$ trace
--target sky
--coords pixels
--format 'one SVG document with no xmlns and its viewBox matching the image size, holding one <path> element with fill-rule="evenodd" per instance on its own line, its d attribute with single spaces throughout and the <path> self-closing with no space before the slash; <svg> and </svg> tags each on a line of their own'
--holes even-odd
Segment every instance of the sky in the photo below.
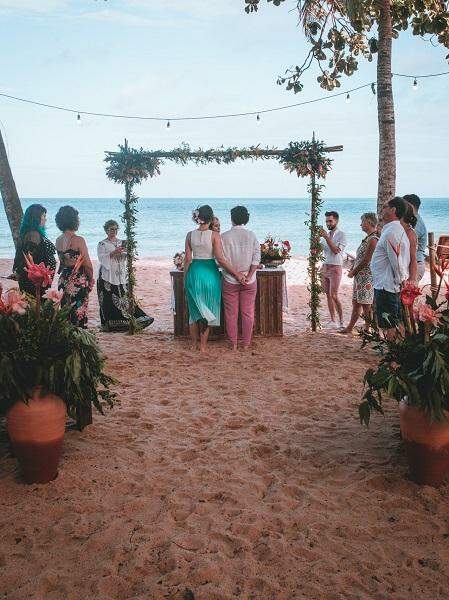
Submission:
<svg viewBox="0 0 449 600">
<path fill-rule="evenodd" d="M 275 84 L 277 76 L 290 66 L 299 64 L 307 49 L 303 34 L 297 26 L 293 0 L 279 7 L 263 2 L 257 14 L 246 15 L 242 0 L 33 0 L 0 0 L 0 92 L 84 111 L 168 117 L 251 111 L 329 96 L 316 84 L 316 70 L 306 75 L 304 91 L 296 95 Z M 0 122 L 19 194 L 23 197 L 119 197 L 123 190 L 105 177 L 104 150 L 114 150 L 126 137 L 134 147 L 171 149 L 184 141 L 194 147 L 245 146 L 258 144 L 282 148 L 292 140 L 310 139 L 313 133 L 330 145 L 343 144 L 344 152 L 334 155 L 333 169 L 325 182 L 328 197 L 374 197 L 377 193 L 377 153 L 378 141 L 376 101 L 369 88 L 353 93 L 349 105 L 344 97 L 264 115 L 258 123 L 255 117 L 172 123 L 168 130 L 165 123 L 84 117 L 79 126 L 73 114 L 45 109 L 0 98 Z M 447 166 L 449 146 L 449 76 L 420 81 L 415 92 L 410 79 L 394 78 L 397 131 L 397 193 L 415 192 L 424 197 L 449 197 Z M 247 161 L 230 166 L 162 166 L 162 175 L 141 185 L 139 195 L 147 197 L 305 197 L 307 181 L 285 172 L 275 161 L 251 163 Z M 449 52 L 405 32 L 394 42 L 393 72 L 421 75 L 449 70 L 445 55 Z M 350 78 L 342 80 L 342 91 L 375 80 L 375 63 L 360 61 L 360 70 Z"/>
</svg>

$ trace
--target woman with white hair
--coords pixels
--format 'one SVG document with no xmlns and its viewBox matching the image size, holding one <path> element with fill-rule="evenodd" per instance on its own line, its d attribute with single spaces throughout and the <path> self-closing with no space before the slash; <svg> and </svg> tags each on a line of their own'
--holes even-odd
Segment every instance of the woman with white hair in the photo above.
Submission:
<svg viewBox="0 0 449 600">
<path fill-rule="evenodd" d="M 375 213 L 364 213 L 361 217 L 361 228 L 367 235 L 362 241 L 357 251 L 353 267 L 348 273 L 348 277 L 353 278 L 353 307 L 350 321 L 346 327 L 341 332 L 349 335 L 362 314 L 365 321 L 365 329 L 369 329 L 369 323 L 372 318 L 372 308 L 374 297 L 373 279 L 370 267 L 370 262 L 379 238 L 377 232 L 378 219 Z"/>
<path fill-rule="evenodd" d="M 129 300 L 127 291 L 126 246 L 126 241 L 119 239 L 117 235 L 119 226 L 115 220 L 109 220 L 103 225 L 107 237 L 98 244 L 97 252 L 100 265 L 97 283 L 97 290 L 99 302 L 101 324 L 103 331 L 124 331 L 128 329 L 130 317 L 129 308 Z M 139 306 L 135 303 L 134 317 L 139 327 L 144 328 L 152 324 L 155 319 L 145 314 Z"/>
</svg>

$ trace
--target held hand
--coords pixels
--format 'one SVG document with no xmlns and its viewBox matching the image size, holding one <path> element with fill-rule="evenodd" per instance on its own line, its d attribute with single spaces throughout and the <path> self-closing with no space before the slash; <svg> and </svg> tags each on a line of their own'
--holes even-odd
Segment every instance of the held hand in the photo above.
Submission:
<svg viewBox="0 0 449 600">
<path fill-rule="evenodd" d="M 355 275 L 352 269 L 348 271 L 347 275 L 349 278 L 353 278 Z"/>
<path fill-rule="evenodd" d="M 324 238 L 327 239 L 328 235 L 326 231 L 325 231 L 323 227 L 319 227 L 318 232 L 319 230 L 319 235 Z"/>
<path fill-rule="evenodd" d="M 237 278 L 237 279 L 241 284 L 246 285 L 247 283 L 247 277 L 245 273 L 241 272 L 239 272 Z"/>
</svg>

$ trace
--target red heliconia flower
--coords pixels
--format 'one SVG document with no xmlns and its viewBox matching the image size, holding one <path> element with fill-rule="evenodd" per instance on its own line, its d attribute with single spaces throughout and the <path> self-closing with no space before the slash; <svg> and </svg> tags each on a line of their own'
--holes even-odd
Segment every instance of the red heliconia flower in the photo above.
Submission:
<svg viewBox="0 0 449 600">
<path fill-rule="evenodd" d="M 398 258 L 399 258 L 401 247 L 401 242 L 398 243 L 397 246 L 394 246 L 394 245 L 389 239 L 388 242 L 390 246 L 393 250 Z"/>
<path fill-rule="evenodd" d="M 286 241 L 283 241 L 283 243 L 286 247 L 289 252 L 291 249 L 291 245 L 289 241 L 288 240 L 284 240 Z"/>
<path fill-rule="evenodd" d="M 422 295 L 419 287 L 410 282 L 409 282 L 404 285 L 400 295 L 402 304 L 405 306 L 412 306 L 416 298 Z"/>
<path fill-rule="evenodd" d="M 38 265 L 35 264 L 31 255 L 24 255 L 26 265 L 25 269 L 28 274 L 28 278 L 33 284 L 36 288 L 47 287 L 51 285 L 54 273 L 42 262 Z"/>
</svg>

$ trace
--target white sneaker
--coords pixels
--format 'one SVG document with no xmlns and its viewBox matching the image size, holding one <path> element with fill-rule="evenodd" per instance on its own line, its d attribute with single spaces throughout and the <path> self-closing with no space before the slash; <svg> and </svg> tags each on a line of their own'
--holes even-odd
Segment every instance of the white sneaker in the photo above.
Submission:
<svg viewBox="0 0 449 600">
<path fill-rule="evenodd" d="M 337 323 L 334 321 L 329 321 L 323 325 L 323 329 L 337 329 Z"/>
</svg>

